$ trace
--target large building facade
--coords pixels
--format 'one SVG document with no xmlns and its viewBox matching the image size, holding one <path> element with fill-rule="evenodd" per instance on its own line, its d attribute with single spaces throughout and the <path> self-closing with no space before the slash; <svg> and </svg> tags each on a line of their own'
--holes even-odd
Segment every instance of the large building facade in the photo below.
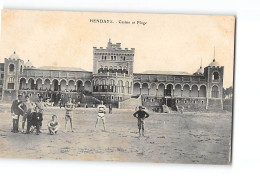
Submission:
<svg viewBox="0 0 260 176">
<path fill-rule="evenodd" d="M 185 72 L 159 72 L 152 71 L 141 73 L 133 73 L 135 49 L 121 48 L 121 43 L 112 44 L 110 40 L 107 44 L 106 48 L 100 47 L 101 48 L 93 47 L 93 73 L 79 68 L 53 67 L 42 67 L 36 68 L 29 60 L 25 63 L 15 52 L 8 58 L 5 58 L 4 63 L 0 63 L 0 96 L 2 100 L 7 101 L 15 99 L 19 93 L 26 94 L 35 99 L 40 95 L 56 104 L 61 99 L 64 103 L 70 96 L 82 105 L 87 104 L 94 104 L 101 100 L 108 104 L 113 104 L 116 108 L 121 104 L 126 106 L 128 105 L 123 103 L 139 98 L 141 104 L 154 111 L 162 111 L 162 105 L 166 105 L 174 109 L 179 106 L 192 110 L 223 109 L 222 95 L 223 91 L 223 87 L 224 67 L 219 65 L 214 58 L 212 62 L 205 68 L 200 67 L 194 74 L 189 74 Z"/>
</svg>

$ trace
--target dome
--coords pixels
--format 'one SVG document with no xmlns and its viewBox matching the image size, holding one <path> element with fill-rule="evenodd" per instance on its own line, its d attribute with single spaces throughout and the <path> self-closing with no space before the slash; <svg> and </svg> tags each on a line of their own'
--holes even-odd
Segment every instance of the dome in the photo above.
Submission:
<svg viewBox="0 0 260 176">
<path fill-rule="evenodd" d="M 215 66 L 213 67 L 221 66 L 217 63 L 219 62 L 214 61 L 216 60 L 214 58 L 213 61 L 208 65 L 212 67 Z"/>
<path fill-rule="evenodd" d="M 202 67 L 200 67 L 195 73 L 195 75 L 203 75 L 204 71 Z"/>
<path fill-rule="evenodd" d="M 16 53 L 15 50 L 14 53 L 8 58 L 11 59 L 19 59 L 19 57 Z"/>
<path fill-rule="evenodd" d="M 27 68 L 34 68 L 33 64 L 29 61 L 31 60 L 28 60 L 25 64 L 24 66 Z"/>
</svg>

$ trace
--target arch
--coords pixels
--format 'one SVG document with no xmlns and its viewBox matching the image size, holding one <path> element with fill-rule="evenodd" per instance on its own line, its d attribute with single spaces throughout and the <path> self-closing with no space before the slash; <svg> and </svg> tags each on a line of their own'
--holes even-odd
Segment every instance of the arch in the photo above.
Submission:
<svg viewBox="0 0 260 176">
<path fill-rule="evenodd" d="M 128 71 L 127 66 L 124 66 L 122 72 L 123 73 L 128 74 Z"/>
<path fill-rule="evenodd" d="M 215 71 L 212 73 L 212 81 L 219 81 L 219 72 Z"/>
<path fill-rule="evenodd" d="M 149 95 L 149 87 L 148 83 L 143 83 L 142 85 L 141 94 L 144 95 Z"/>
<path fill-rule="evenodd" d="M 10 64 L 9 67 L 9 72 L 14 72 L 14 64 Z"/>
<path fill-rule="evenodd" d="M 43 88 L 45 90 L 49 90 L 51 87 L 50 80 L 49 79 L 45 79 L 44 81 Z"/>
<path fill-rule="evenodd" d="M 118 82 L 118 93 L 124 93 L 124 87 L 123 82 L 124 81 L 120 80 Z"/>
<path fill-rule="evenodd" d="M 140 95 L 141 94 L 140 90 L 141 84 L 139 82 L 135 82 L 137 83 L 134 83 L 133 90 L 133 95 L 136 96 Z"/>
<path fill-rule="evenodd" d="M 102 72 L 107 73 L 108 71 L 108 67 L 106 65 L 104 68 L 104 71 Z"/>
<path fill-rule="evenodd" d="M 103 79 L 100 81 L 99 92 L 107 92 L 107 83 L 106 79 Z"/>
<path fill-rule="evenodd" d="M 36 89 L 38 90 L 42 90 L 43 88 L 43 80 L 40 78 L 39 77 L 36 81 Z"/>
<path fill-rule="evenodd" d="M 198 97 L 198 86 L 196 85 L 192 85 L 191 92 L 191 97 Z"/>
<path fill-rule="evenodd" d="M 111 79 L 109 80 L 109 84 L 108 91 L 111 92 L 115 92 L 115 80 Z"/>
<path fill-rule="evenodd" d="M 219 89 L 217 85 L 215 85 L 212 87 L 211 96 L 213 98 L 219 98 Z"/>
<path fill-rule="evenodd" d="M 206 97 L 206 86 L 205 85 L 201 85 L 200 88 L 199 93 L 199 97 Z"/>
<path fill-rule="evenodd" d="M 21 78 L 20 81 L 19 86 L 19 90 L 25 90 L 27 88 L 26 85 L 26 79 L 25 78 Z"/>
<path fill-rule="evenodd" d="M 28 87 L 26 87 L 30 90 L 34 90 L 35 86 L 35 80 L 32 78 L 31 77 L 28 81 Z"/>
<path fill-rule="evenodd" d="M 125 84 L 125 91 L 126 89 L 125 93 L 130 94 L 130 86 L 129 81 L 126 81 Z"/>
<path fill-rule="evenodd" d="M 182 89 L 181 91 L 182 87 L 180 84 L 176 84 L 175 86 L 174 95 L 176 97 L 181 97 L 182 95 Z"/>
<path fill-rule="evenodd" d="M 63 78 L 60 82 L 60 90 L 62 91 L 66 91 L 67 89 L 67 81 L 64 79 Z"/>
<path fill-rule="evenodd" d="M 108 73 L 113 73 L 113 68 L 114 67 L 110 66 L 108 71 L 110 72 Z"/>
<path fill-rule="evenodd" d="M 157 87 L 156 83 L 151 83 L 150 87 L 149 94 L 150 95 L 156 96 L 156 91 Z"/>
<path fill-rule="evenodd" d="M 24 73 L 23 72 L 23 66 L 21 64 L 20 69 L 20 74 Z"/>
<path fill-rule="evenodd" d="M 119 69 L 117 71 L 118 73 L 122 73 L 123 72 L 122 67 L 123 66 L 119 66 Z"/>
<path fill-rule="evenodd" d="M 173 87 L 174 87 L 173 84 L 170 83 L 166 85 L 166 96 L 171 96 L 172 95 Z"/>
<path fill-rule="evenodd" d="M 164 96 L 165 94 L 165 84 L 161 83 L 158 85 L 157 97 L 158 96 Z"/>
<path fill-rule="evenodd" d="M 189 97 L 190 95 L 190 86 L 187 84 L 186 83 L 183 87 L 183 90 L 182 97 Z"/>
<path fill-rule="evenodd" d="M 81 80 L 77 80 L 76 85 L 77 92 L 78 91 L 82 91 L 83 89 L 83 81 Z"/>
<path fill-rule="evenodd" d="M 58 91 L 59 91 L 59 81 L 57 79 L 53 79 L 52 81 L 52 85 L 51 90 Z"/>
<path fill-rule="evenodd" d="M 74 91 L 75 89 L 75 81 L 73 80 L 69 80 L 68 85 L 68 90 L 70 91 Z"/>
<path fill-rule="evenodd" d="M 84 86 L 84 90 L 91 92 L 91 81 L 87 80 L 86 82 L 85 80 Z"/>
</svg>

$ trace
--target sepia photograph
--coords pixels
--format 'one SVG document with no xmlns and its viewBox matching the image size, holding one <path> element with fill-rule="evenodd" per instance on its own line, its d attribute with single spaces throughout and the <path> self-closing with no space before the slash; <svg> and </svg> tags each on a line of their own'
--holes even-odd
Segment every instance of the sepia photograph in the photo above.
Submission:
<svg viewBox="0 0 260 176">
<path fill-rule="evenodd" d="M 50 11 L 32 10 L 15 10 L 3 9 L 1 13 L 0 78 L 0 158 L 102 161 L 164 163 L 201 164 L 228 165 L 232 163 L 233 88 L 235 28 L 235 16 L 206 15 L 127 13 Z"/>
</svg>

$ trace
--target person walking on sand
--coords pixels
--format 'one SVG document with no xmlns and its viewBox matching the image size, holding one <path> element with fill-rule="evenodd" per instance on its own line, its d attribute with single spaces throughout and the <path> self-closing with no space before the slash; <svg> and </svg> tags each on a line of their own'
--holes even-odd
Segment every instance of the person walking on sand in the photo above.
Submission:
<svg viewBox="0 0 260 176">
<path fill-rule="evenodd" d="M 68 101 L 65 105 L 66 112 L 65 119 L 65 129 L 67 132 L 67 122 L 70 121 L 71 131 L 74 132 L 73 129 L 72 121 L 73 117 L 73 112 L 75 108 L 75 104 L 73 103 L 72 102 L 71 96 Z"/>
<path fill-rule="evenodd" d="M 105 119 L 106 107 L 107 106 L 103 105 L 103 101 L 101 101 L 101 104 L 97 106 L 98 112 L 97 118 L 95 126 L 95 130 L 100 119 L 102 120 L 104 131 L 106 130 L 105 125 Z"/>
<path fill-rule="evenodd" d="M 142 136 L 144 136 L 144 127 L 145 121 L 144 123 L 145 118 L 148 118 L 149 116 L 149 114 L 142 109 L 145 109 L 141 106 L 139 106 L 139 110 L 134 113 L 133 116 L 137 118 L 138 120 L 138 126 L 139 132 L 139 136 L 141 136 L 141 128 L 142 130 Z"/>
<path fill-rule="evenodd" d="M 13 101 L 12 103 L 11 110 L 11 115 L 13 119 L 13 128 L 11 132 L 16 133 L 20 132 L 18 131 L 19 125 L 19 117 L 23 115 L 24 111 L 24 108 L 22 100 L 22 96 L 20 93 L 18 96 L 18 99 Z"/>
</svg>

